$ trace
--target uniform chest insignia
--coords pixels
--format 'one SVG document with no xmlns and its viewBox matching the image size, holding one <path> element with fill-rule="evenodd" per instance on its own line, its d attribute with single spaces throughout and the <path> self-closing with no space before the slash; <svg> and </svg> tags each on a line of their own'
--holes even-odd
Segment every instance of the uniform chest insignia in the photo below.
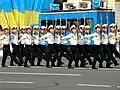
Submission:
<svg viewBox="0 0 120 90">
<path fill-rule="evenodd" d="M 28 37 L 26 39 L 30 40 L 32 38 Z"/>
<path fill-rule="evenodd" d="M 112 36 L 112 39 L 115 39 L 115 36 Z"/>
<path fill-rule="evenodd" d="M 100 38 L 99 34 L 98 36 L 97 34 L 96 39 L 99 40 Z"/>
<path fill-rule="evenodd" d="M 76 40 L 78 39 L 74 36 L 72 36 L 73 41 L 74 40 Z"/>
<path fill-rule="evenodd" d="M 54 38 L 53 35 L 52 37 L 51 35 L 50 38 L 53 42 Z"/>
</svg>

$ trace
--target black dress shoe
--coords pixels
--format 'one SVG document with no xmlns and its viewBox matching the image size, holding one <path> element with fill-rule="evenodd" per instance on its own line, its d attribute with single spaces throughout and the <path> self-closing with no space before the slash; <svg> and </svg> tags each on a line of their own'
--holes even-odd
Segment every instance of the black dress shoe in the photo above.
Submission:
<svg viewBox="0 0 120 90">
<path fill-rule="evenodd" d="M 18 66 L 23 66 L 23 64 L 19 63 Z"/>
<path fill-rule="evenodd" d="M 62 66 L 58 64 L 57 67 L 62 67 Z"/>
<path fill-rule="evenodd" d="M 99 68 L 106 68 L 102 65 L 99 65 Z"/>
<path fill-rule="evenodd" d="M 100 66 L 98 67 L 100 68 L 104 68 L 106 67 Z"/>
<path fill-rule="evenodd" d="M 31 64 L 31 66 L 36 66 L 33 64 Z"/>
<path fill-rule="evenodd" d="M 110 62 L 109 65 L 112 65 L 113 63 L 114 62 Z"/>
<path fill-rule="evenodd" d="M 117 64 L 113 64 L 116 66 L 120 65 L 119 63 L 115 63 Z"/>
<path fill-rule="evenodd" d="M 53 67 L 58 67 L 54 64 L 50 65 Z"/>
<path fill-rule="evenodd" d="M 76 64 L 75 68 L 79 68 L 79 64 L 78 67 Z"/>
<path fill-rule="evenodd" d="M 83 66 L 79 66 L 82 68 L 87 68 L 85 65 Z"/>
<path fill-rule="evenodd" d="M 89 65 L 92 65 L 92 62 L 89 62 Z"/>
<path fill-rule="evenodd" d="M 17 65 L 11 64 L 9 65 L 11 66 L 15 66 Z"/>
<path fill-rule="evenodd" d="M 83 65 L 88 65 L 88 62 L 84 62 Z"/>
<path fill-rule="evenodd" d="M 108 66 L 105 67 L 108 68 L 112 68 L 114 67 Z"/>
<path fill-rule="evenodd" d="M 41 67 L 45 65 L 37 64 L 37 66 L 41 66 Z"/>
<path fill-rule="evenodd" d="M 50 66 L 46 66 L 46 68 L 53 68 Z"/>
<path fill-rule="evenodd" d="M 99 68 L 93 67 L 92 68 L 92 69 L 96 69 L 97 70 Z"/>
<path fill-rule="evenodd" d="M 74 69 L 74 67 L 70 66 L 67 67 L 70 69 Z"/>
<path fill-rule="evenodd" d="M 92 69 L 96 69 L 97 70 L 99 68 L 93 67 L 92 68 Z"/>
<path fill-rule="evenodd" d="M 24 65 L 24 67 L 29 67 L 27 68 L 31 67 L 28 65 Z"/>
<path fill-rule="evenodd" d="M 65 64 L 61 61 L 60 64 L 61 65 Z"/>
<path fill-rule="evenodd" d="M 3 67 L 7 67 L 9 66 L 3 65 L 1 66 Z"/>
</svg>

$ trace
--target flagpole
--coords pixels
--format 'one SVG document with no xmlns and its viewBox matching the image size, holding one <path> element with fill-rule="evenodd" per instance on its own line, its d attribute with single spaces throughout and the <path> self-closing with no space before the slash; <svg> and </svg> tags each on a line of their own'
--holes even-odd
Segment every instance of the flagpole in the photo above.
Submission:
<svg viewBox="0 0 120 90">
<path fill-rule="evenodd" d="M 84 26 L 86 24 L 85 19 L 86 21 L 86 16 L 84 11 Z"/>
</svg>

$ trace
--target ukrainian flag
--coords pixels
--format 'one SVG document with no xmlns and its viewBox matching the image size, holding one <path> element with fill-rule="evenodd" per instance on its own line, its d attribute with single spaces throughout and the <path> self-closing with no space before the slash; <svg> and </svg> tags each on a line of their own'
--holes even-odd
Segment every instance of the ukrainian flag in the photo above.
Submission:
<svg viewBox="0 0 120 90">
<path fill-rule="evenodd" d="M 13 25 L 24 26 L 30 25 L 33 24 L 39 24 L 39 17 L 41 9 L 41 5 L 43 0 L 0 0 L 0 25 L 1 23 L 2 27 L 7 26 L 12 27 Z"/>
<path fill-rule="evenodd" d="M 4 14 L 3 6 L 3 2 L 4 1 L 0 0 L 0 23 L 2 27 L 5 27 L 8 23 L 6 18 Z"/>
</svg>

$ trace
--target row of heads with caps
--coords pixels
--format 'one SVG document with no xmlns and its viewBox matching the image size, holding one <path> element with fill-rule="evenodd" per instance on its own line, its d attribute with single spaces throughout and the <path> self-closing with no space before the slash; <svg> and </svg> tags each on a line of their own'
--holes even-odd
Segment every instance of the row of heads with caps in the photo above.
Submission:
<svg viewBox="0 0 120 90">
<path fill-rule="evenodd" d="M 66 30 L 67 28 L 67 26 L 63 26 L 57 25 L 58 26 L 50 25 L 49 27 L 43 26 L 37 26 L 39 25 L 31 26 L 24 26 L 18 27 L 17 25 L 13 25 L 15 26 L 11 27 L 11 31 L 19 30 L 23 31 L 21 30 L 44 30 L 49 29 L 47 30 L 53 29 L 62 30 Z M 112 28 L 117 29 L 117 24 L 113 24 L 115 23 L 109 25 L 107 24 L 102 24 L 104 25 L 98 24 L 96 24 L 94 28 L 94 29 L 101 28 L 106 28 L 104 29 Z M 93 28 L 89 25 L 82 25 L 76 26 L 78 25 L 72 25 L 70 28 L 70 30 L 80 28 L 78 29 L 82 29 L 91 30 Z M 5 28 L 4 26 L 2 30 L 4 31 L 7 30 L 10 30 L 9 26 L 5 26 Z"/>
</svg>

